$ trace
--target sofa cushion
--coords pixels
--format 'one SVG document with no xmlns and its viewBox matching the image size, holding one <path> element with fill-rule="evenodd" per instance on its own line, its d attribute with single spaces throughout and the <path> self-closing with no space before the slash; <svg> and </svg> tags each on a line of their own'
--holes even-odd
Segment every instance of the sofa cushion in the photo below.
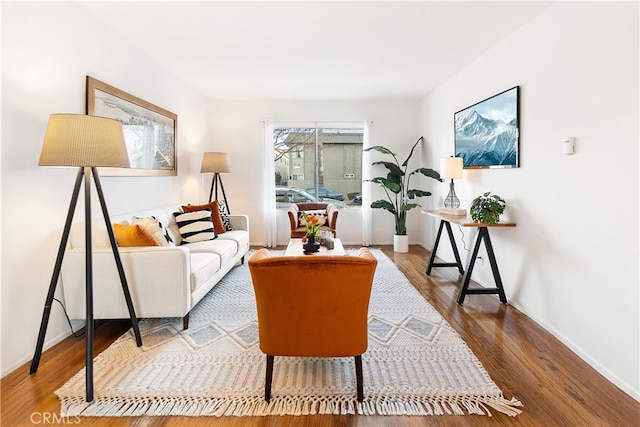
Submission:
<svg viewBox="0 0 640 427">
<path fill-rule="evenodd" d="M 140 225 L 143 228 L 152 234 L 161 246 L 168 246 L 173 245 L 173 241 L 166 228 L 155 216 L 151 216 L 142 218 L 141 217 L 133 216 L 131 223 Z"/>
<path fill-rule="evenodd" d="M 226 231 L 220 211 L 219 205 L 217 200 L 206 204 L 198 205 L 183 205 L 182 208 L 183 212 L 192 212 L 207 209 L 211 209 L 211 215 L 212 221 L 214 225 L 214 230 L 217 235 L 224 233 Z"/>
<path fill-rule="evenodd" d="M 174 214 L 182 240 L 181 244 L 200 242 L 215 239 L 216 235 L 214 231 L 213 223 L 211 219 L 211 209 L 205 209 L 200 211 L 188 212 L 175 212 Z"/>
<path fill-rule="evenodd" d="M 221 259 L 221 265 L 227 265 L 237 253 L 237 244 L 234 240 L 220 238 L 213 241 L 205 241 L 189 244 L 188 247 L 191 253 L 213 253 L 219 255 Z"/>
<path fill-rule="evenodd" d="M 147 246 L 160 246 L 160 244 L 152 234 L 144 228 L 137 224 L 131 225 L 115 223 L 113 226 L 114 233 L 118 246 L 124 247 Z"/>
<path fill-rule="evenodd" d="M 191 292 L 195 291 L 207 282 L 221 267 L 221 259 L 217 254 L 211 253 L 190 253 L 191 269 L 190 275 L 191 287 Z"/>
<path fill-rule="evenodd" d="M 220 235 L 218 240 L 226 240 L 234 242 L 236 245 L 236 253 L 239 251 L 243 251 L 249 247 L 249 234 L 244 230 L 232 230 L 234 231 L 229 231 L 222 235 Z"/>
</svg>

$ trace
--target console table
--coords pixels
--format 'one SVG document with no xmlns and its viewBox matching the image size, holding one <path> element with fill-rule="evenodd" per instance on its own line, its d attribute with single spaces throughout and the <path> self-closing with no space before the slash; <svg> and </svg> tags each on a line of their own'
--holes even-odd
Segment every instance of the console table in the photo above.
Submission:
<svg viewBox="0 0 640 427">
<path fill-rule="evenodd" d="M 457 299 L 458 304 L 463 304 L 466 295 L 471 294 L 498 294 L 501 302 L 507 305 L 507 299 L 503 287 L 488 230 L 489 227 L 515 227 L 517 224 L 510 222 L 500 222 L 496 224 L 482 223 L 473 222 L 469 217 L 444 214 L 438 211 L 428 210 L 422 210 L 424 214 L 440 219 L 440 224 L 436 238 L 425 274 L 430 275 L 432 267 L 457 267 L 460 273 L 464 275 Z M 495 288 L 479 288 L 469 289 L 469 285 L 471 277 L 480 246 L 484 242 L 491 267 L 496 286 Z M 466 227 L 475 227 L 479 229 L 475 241 L 473 251 L 468 263 L 466 272 L 463 270 L 462 265 L 451 227 L 451 223 Z M 456 261 L 455 263 L 436 263 L 435 260 L 437 249 L 443 229 L 446 228 L 448 235 Z"/>
</svg>

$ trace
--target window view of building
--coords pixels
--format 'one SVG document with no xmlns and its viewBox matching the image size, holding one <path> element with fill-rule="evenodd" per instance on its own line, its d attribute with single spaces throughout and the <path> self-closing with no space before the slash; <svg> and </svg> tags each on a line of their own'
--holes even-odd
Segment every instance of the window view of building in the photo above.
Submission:
<svg viewBox="0 0 640 427">
<path fill-rule="evenodd" d="M 296 197 L 286 197 L 285 194 L 293 194 L 293 191 L 285 191 L 286 188 L 305 191 L 314 201 L 331 201 L 340 207 L 357 206 L 361 205 L 363 132 L 363 128 L 298 128 L 284 127 L 274 129 L 275 174 L 278 208 L 288 203 L 296 203 Z"/>
</svg>

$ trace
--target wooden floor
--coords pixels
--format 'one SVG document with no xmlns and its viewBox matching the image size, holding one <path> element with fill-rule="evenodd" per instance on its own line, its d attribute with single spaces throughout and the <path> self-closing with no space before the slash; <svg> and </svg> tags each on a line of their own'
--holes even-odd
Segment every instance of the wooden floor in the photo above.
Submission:
<svg viewBox="0 0 640 427">
<path fill-rule="evenodd" d="M 394 254 L 391 247 L 382 247 L 384 251 L 425 297 L 445 318 L 469 345 L 507 398 L 516 397 L 524 404 L 522 415 L 510 417 L 494 411 L 493 417 L 468 415 L 415 417 L 397 416 L 306 416 L 234 417 L 225 418 L 205 417 L 198 418 L 180 417 L 92 418 L 87 417 L 63 419 L 59 416 L 59 403 L 53 392 L 84 366 L 84 339 L 70 337 L 43 354 L 39 372 L 29 375 L 29 363 L 3 378 L 1 384 L 1 426 L 60 425 L 95 426 L 226 426 L 234 427 L 301 426 L 472 426 L 640 426 L 640 404 L 606 380 L 553 337 L 513 307 L 502 305 L 494 295 L 469 295 L 463 307 L 454 302 L 460 278 L 454 268 L 435 268 L 430 277 L 424 274 L 428 252 L 417 246 L 411 246 L 409 254 Z M 103 350 L 130 326 L 126 321 L 106 321 L 96 329 L 96 354 Z"/>
</svg>

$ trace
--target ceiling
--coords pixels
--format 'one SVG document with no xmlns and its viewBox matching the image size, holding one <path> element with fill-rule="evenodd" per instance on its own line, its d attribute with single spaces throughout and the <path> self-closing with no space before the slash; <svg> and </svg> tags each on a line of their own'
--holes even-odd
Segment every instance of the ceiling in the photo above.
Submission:
<svg viewBox="0 0 640 427">
<path fill-rule="evenodd" d="M 183 1 L 145 2 L 80 2 L 107 25 L 209 98 L 218 99 L 330 100 L 420 99 L 549 6 L 550 2 L 421 1 L 399 2 L 352 2 L 318 1 L 307 2 Z"/>
</svg>

